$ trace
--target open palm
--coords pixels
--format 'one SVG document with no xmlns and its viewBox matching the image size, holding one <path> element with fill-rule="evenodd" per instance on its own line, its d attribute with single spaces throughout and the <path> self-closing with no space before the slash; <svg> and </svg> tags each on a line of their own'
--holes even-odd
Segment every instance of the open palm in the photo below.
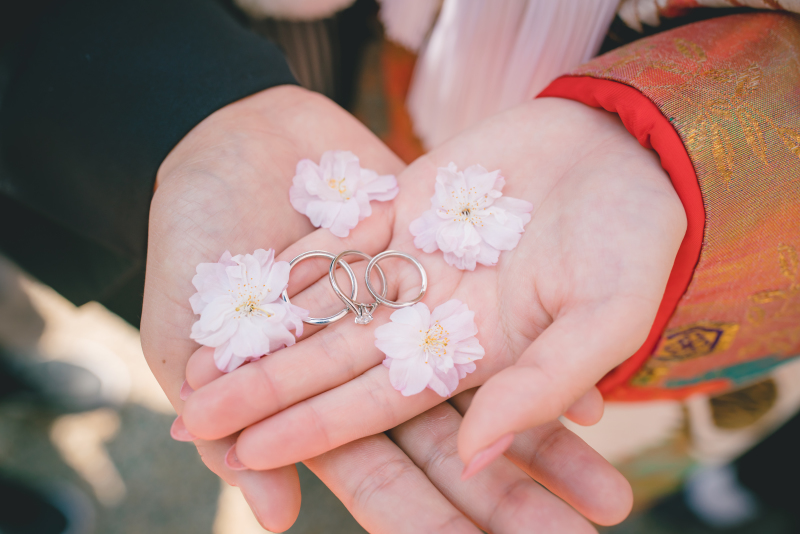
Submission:
<svg viewBox="0 0 800 534">
<path fill-rule="evenodd" d="M 152 204 L 147 276 L 142 325 L 142 344 L 150 366 L 177 411 L 186 414 L 182 398 L 191 392 L 181 388 L 185 369 L 188 383 L 200 389 L 189 400 L 209 389 L 203 385 L 222 381 L 207 348 L 198 349 L 187 337 L 194 317 L 187 298 L 194 292 L 190 283 L 196 264 L 216 260 L 225 249 L 242 252 L 264 247 L 274 247 L 286 260 L 311 241 L 323 248 L 359 246 L 367 242 L 375 251 L 387 247 L 393 231 L 393 204 L 376 202 L 367 224 L 360 224 L 345 241 L 333 238 L 327 230 L 316 231 L 287 203 L 286 194 L 298 159 L 318 160 L 323 151 L 339 148 L 356 151 L 364 165 L 383 173 L 398 173 L 403 166 L 392 153 L 352 117 L 326 99 L 294 87 L 282 87 L 269 90 L 224 108 L 199 125 L 175 148 L 159 170 L 158 188 Z M 460 462 L 455 454 L 455 432 L 462 418 L 453 407 L 441 406 L 395 429 L 390 437 L 377 435 L 353 442 L 306 462 L 371 532 L 477 532 L 472 521 L 494 532 L 519 532 L 540 526 L 552 531 L 591 532 L 592 528 L 575 510 L 599 523 L 620 521 L 630 508 L 630 490 L 623 478 L 593 450 L 558 423 L 548 424 L 520 436 L 508 456 L 465 486 L 459 482 Z M 294 465 L 261 471 L 231 469 L 223 459 L 237 437 L 220 434 L 219 439 L 196 439 L 185 430 L 179 417 L 172 429 L 175 438 L 193 440 L 207 466 L 229 483 L 240 487 L 262 525 L 276 532 L 288 528 L 298 514 L 300 502 L 299 485 Z M 320 265 L 304 264 L 292 272 L 292 293 L 318 280 Z M 539 444 L 556 439 L 560 445 L 542 455 Z M 574 509 L 530 480 L 532 474 Z M 420 433 L 435 419 L 440 434 Z M 469 400 L 462 395 L 454 405 L 463 413 Z M 303 292 L 307 302 L 314 305 L 314 291 Z M 556 468 L 567 455 L 571 469 Z M 192 361 L 205 362 L 206 366 L 185 364 L 193 353 Z M 228 376 L 238 375 L 256 366 L 249 365 Z M 308 373 L 297 373 L 298 386 Z M 305 244 L 289 245 L 304 236 Z"/>
<path fill-rule="evenodd" d="M 179 414 L 184 403 L 179 397 L 187 361 L 198 346 L 187 337 L 195 317 L 187 299 L 193 292 L 191 281 L 198 263 L 217 260 L 224 251 L 245 252 L 271 247 L 280 251 L 314 230 L 308 219 L 291 208 L 286 197 L 297 162 L 306 157 L 317 161 L 325 150 L 341 148 L 357 151 L 364 165 L 387 174 L 397 174 L 405 165 L 357 120 L 325 98 L 296 87 L 275 87 L 223 108 L 196 127 L 178 144 L 161 166 L 151 207 L 147 272 L 141 328 L 143 350 L 152 371 Z M 224 456 L 234 440 L 229 438 L 209 441 L 196 440 L 197 447 L 207 466 L 229 483 L 240 486 L 254 508 L 274 529 L 291 525 L 299 509 L 299 484 L 294 466 L 269 472 L 235 472 L 224 467 Z M 388 228 L 391 223 L 391 208 L 383 203 L 375 203 L 372 218 Z"/>
<path fill-rule="evenodd" d="M 431 308 L 456 297 L 475 311 L 479 340 L 487 352 L 474 373 L 462 380 L 458 392 L 482 384 L 459 432 L 459 452 L 465 462 L 504 435 L 552 421 L 586 393 L 607 372 L 635 352 L 648 335 L 686 226 L 684 211 L 655 155 L 641 147 L 613 115 L 560 99 L 540 99 L 507 111 L 460 135 L 415 162 L 400 176 L 390 248 L 416 255 L 428 271 L 429 290 L 424 300 Z M 211 383 L 191 397 L 183 418 L 193 434 L 213 440 L 244 428 L 235 446 L 240 461 L 252 469 L 270 469 L 310 458 L 359 438 L 388 430 L 442 402 L 441 397 L 429 390 L 408 398 L 391 388 L 387 368 L 379 365 L 384 356 L 374 345 L 374 327 L 387 321 L 390 309 L 379 309 L 372 324 L 365 327 L 346 320 L 329 327 L 290 347 Z M 505 195 L 530 201 L 535 209 L 516 250 L 501 253 L 498 265 L 462 272 L 446 264 L 440 252 L 425 254 L 415 248 L 408 224 L 428 208 L 437 168 L 453 161 L 461 168 L 477 163 L 491 170 L 499 168 L 506 179 Z M 369 219 L 360 224 L 374 228 L 346 244 L 318 231 L 290 247 L 292 253 L 323 247 L 335 252 L 354 246 L 372 254 L 384 249 L 383 233 Z M 418 277 L 413 267 L 387 262 L 392 294 L 403 300 L 416 296 Z M 317 309 L 336 305 L 326 279 L 298 293 L 295 302 Z"/>
</svg>

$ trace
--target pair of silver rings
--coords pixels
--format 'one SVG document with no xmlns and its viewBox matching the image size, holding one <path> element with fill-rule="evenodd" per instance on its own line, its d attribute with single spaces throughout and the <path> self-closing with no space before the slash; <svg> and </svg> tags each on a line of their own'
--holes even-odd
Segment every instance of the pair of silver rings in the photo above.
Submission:
<svg viewBox="0 0 800 534">
<path fill-rule="evenodd" d="M 418 303 L 425 295 L 427 288 L 427 274 L 423 266 L 414 256 L 398 251 L 390 250 L 382 252 L 373 257 L 357 250 L 347 250 L 337 255 L 321 250 L 303 252 L 290 261 L 290 269 L 303 260 L 316 257 L 324 257 L 332 260 L 330 264 L 328 276 L 332 287 L 337 296 L 345 303 L 345 308 L 330 316 L 322 318 L 309 318 L 304 320 L 305 323 L 315 325 L 326 325 L 331 324 L 343 318 L 351 311 L 355 314 L 355 323 L 365 325 L 372 321 L 373 314 L 379 305 L 397 309 L 407 307 Z M 401 257 L 412 263 L 419 270 L 421 277 L 421 286 L 419 294 L 412 300 L 405 302 L 392 301 L 385 298 L 388 287 L 385 275 L 378 262 L 389 257 Z M 355 300 L 358 294 L 358 286 L 355 275 L 351 268 L 342 258 L 351 255 L 356 255 L 369 261 L 365 274 L 365 286 L 376 301 L 372 303 L 362 303 Z M 348 275 L 352 289 L 349 296 L 343 292 L 339 286 L 335 276 L 335 271 L 338 266 L 342 267 Z M 377 269 L 382 285 L 381 295 L 377 293 L 372 286 L 370 277 L 373 269 Z M 283 290 L 281 297 L 285 302 L 290 303 L 287 290 Z"/>
</svg>

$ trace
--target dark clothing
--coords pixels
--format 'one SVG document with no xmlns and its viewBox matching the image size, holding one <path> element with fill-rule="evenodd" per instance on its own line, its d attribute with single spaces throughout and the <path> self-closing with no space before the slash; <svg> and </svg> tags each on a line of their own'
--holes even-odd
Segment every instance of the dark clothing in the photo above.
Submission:
<svg viewBox="0 0 800 534">
<path fill-rule="evenodd" d="M 145 260 L 148 213 L 156 172 L 161 162 L 186 133 L 214 111 L 251 94 L 276 85 L 295 83 L 284 57 L 275 45 L 244 28 L 224 6 L 215 0 L 143 0 L 120 2 L 101 0 L 56 1 L 39 17 L 19 17 L 26 26 L 4 49 L 5 93 L 0 102 L 0 250 L 77 304 L 110 296 L 125 284 L 141 278 Z M 0 8 L 0 18 L 8 23 L 15 14 L 11 5 Z"/>
</svg>

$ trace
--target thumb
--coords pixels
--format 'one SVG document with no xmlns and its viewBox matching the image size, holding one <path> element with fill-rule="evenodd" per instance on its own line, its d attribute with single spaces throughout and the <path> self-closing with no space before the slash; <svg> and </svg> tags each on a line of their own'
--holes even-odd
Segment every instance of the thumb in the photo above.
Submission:
<svg viewBox="0 0 800 534">
<path fill-rule="evenodd" d="M 601 393 L 597 387 L 592 387 L 584 394 L 564 412 L 563 416 L 573 422 L 582 426 L 591 426 L 599 422 L 603 416 L 604 408 L 604 401 Z"/>
<path fill-rule="evenodd" d="M 599 398 L 593 396 L 591 390 L 606 373 L 636 352 L 646 339 L 652 325 L 658 306 L 658 301 L 634 297 L 616 297 L 597 304 L 584 305 L 557 318 L 523 353 L 516 364 L 494 375 L 478 390 L 463 420 L 458 437 L 459 454 L 467 467 L 476 455 L 510 433 L 517 433 L 557 419 L 579 400 L 597 407 Z M 582 399 L 588 392 L 589 399 Z"/>
</svg>

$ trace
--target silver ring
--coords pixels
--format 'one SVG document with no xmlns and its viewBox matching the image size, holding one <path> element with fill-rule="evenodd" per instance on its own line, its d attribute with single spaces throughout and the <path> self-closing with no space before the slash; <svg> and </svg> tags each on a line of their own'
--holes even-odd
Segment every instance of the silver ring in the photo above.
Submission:
<svg viewBox="0 0 800 534">
<path fill-rule="evenodd" d="M 354 250 L 345 250 L 335 257 L 331 263 L 329 270 L 329 276 L 332 287 L 341 300 L 346 304 L 348 309 L 354 312 L 356 316 L 355 319 L 356 324 L 365 325 L 372 321 L 373 317 L 372 315 L 379 304 L 377 300 L 373 303 L 369 304 L 361 303 L 354 301 L 355 296 L 349 298 L 343 293 L 339 287 L 334 274 L 335 267 L 346 255 L 356 255 L 368 260 L 372 260 L 372 257 L 362 252 Z M 388 289 L 385 276 L 381 268 L 378 265 L 378 270 L 381 277 L 383 288 L 384 297 Z"/>
<path fill-rule="evenodd" d="M 378 303 L 394 309 L 407 307 L 418 303 L 425 295 L 427 288 L 427 275 L 425 270 L 421 263 L 414 257 L 408 254 L 399 251 L 389 250 L 380 253 L 373 257 L 368 263 L 365 275 L 365 283 L 368 290 Z M 378 268 L 381 273 L 378 262 L 388 257 L 401 257 L 409 261 L 415 265 L 419 271 L 421 276 L 421 288 L 417 297 L 411 301 L 400 303 L 395 301 L 391 301 L 384 298 L 386 293 L 384 280 L 384 288 L 383 295 L 378 295 L 371 286 L 370 279 L 370 274 L 373 268 Z"/>
<path fill-rule="evenodd" d="M 349 307 L 346 307 L 335 314 L 328 317 L 320 318 L 314 318 L 310 317 L 302 321 L 307 324 L 318 325 L 327 325 L 335 322 L 341 319 L 350 311 Z M 298 263 L 306 259 L 316 257 L 324 257 L 332 260 L 337 257 L 330 252 L 316 250 L 305 252 L 297 256 L 289 262 L 290 269 Z M 347 273 L 352 287 L 351 298 L 355 299 L 357 296 L 358 289 L 355 275 L 349 265 L 345 262 L 341 261 L 342 266 Z M 288 287 L 281 294 L 281 298 L 286 302 L 291 304 L 287 293 Z"/>
</svg>

